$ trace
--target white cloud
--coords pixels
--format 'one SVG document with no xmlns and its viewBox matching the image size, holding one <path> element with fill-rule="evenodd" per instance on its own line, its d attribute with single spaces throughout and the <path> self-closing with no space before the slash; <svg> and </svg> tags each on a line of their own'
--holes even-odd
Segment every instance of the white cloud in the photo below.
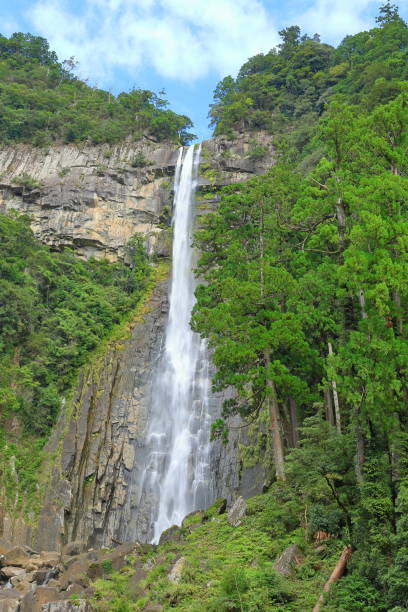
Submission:
<svg viewBox="0 0 408 612">
<path fill-rule="evenodd" d="M 147 68 L 162 77 L 191 83 L 208 75 L 219 77 L 235 73 L 247 58 L 259 52 L 266 52 L 280 41 L 277 32 L 285 25 L 299 24 L 306 33 L 320 32 L 323 40 L 336 43 L 345 36 L 373 26 L 373 18 L 367 16 L 377 10 L 380 0 L 271 0 L 82 0 L 81 9 L 73 9 L 70 0 L 35 0 L 27 13 L 34 31 L 46 37 L 61 59 L 74 55 L 80 62 L 82 75 L 90 75 L 105 86 L 111 81 L 115 70 L 122 69 L 131 74 L 137 83 L 139 71 Z M 276 27 L 272 15 L 280 13 L 280 24 Z M 398 0 L 401 8 L 408 6 L 408 0 Z"/>
<path fill-rule="evenodd" d="M 13 33 L 21 30 L 18 25 L 17 21 L 1 16 L 0 17 L 0 33 L 4 36 L 11 36 Z"/>
<path fill-rule="evenodd" d="M 37 33 L 46 37 L 62 59 L 74 55 L 80 61 L 81 67 L 98 79 L 106 83 L 108 74 L 119 68 L 135 73 L 141 68 L 151 68 L 163 77 L 185 81 L 193 81 L 213 73 L 223 76 L 237 71 L 246 58 L 262 51 L 266 52 L 278 43 L 277 30 L 260 0 L 84 0 L 81 16 L 70 10 L 68 0 L 38 0 L 27 13 Z"/>
<path fill-rule="evenodd" d="M 334 44 L 339 43 L 346 35 L 355 33 L 372 28 L 374 24 L 372 16 L 373 11 L 378 14 L 378 8 L 381 4 L 380 0 L 315 0 L 307 10 L 297 17 L 296 21 L 302 28 L 302 30 L 310 34 L 317 32 L 322 35 L 322 40 L 328 40 Z M 397 0 L 396 3 L 402 9 L 408 5 L 408 0 Z"/>
</svg>

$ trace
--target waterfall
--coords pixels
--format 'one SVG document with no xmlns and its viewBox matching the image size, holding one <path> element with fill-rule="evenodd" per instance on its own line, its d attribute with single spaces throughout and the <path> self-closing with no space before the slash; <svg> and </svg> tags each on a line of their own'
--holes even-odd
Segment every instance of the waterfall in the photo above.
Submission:
<svg viewBox="0 0 408 612">
<path fill-rule="evenodd" d="M 141 489 L 146 503 L 150 506 L 151 524 L 149 528 L 152 543 L 157 543 L 162 532 L 174 523 L 180 525 L 185 516 L 194 510 L 205 507 L 213 501 L 209 463 L 210 446 L 209 377 L 209 363 L 205 342 L 189 328 L 196 283 L 194 275 L 194 251 L 191 245 L 194 217 L 193 205 L 201 147 L 192 145 L 186 150 L 180 149 L 176 168 L 173 225 L 174 225 L 172 271 L 168 322 L 166 327 L 164 345 L 154 377 L 153 385 L 151 418 L 146 440 L 147 454 L 146 466 Z"/>
</svg>

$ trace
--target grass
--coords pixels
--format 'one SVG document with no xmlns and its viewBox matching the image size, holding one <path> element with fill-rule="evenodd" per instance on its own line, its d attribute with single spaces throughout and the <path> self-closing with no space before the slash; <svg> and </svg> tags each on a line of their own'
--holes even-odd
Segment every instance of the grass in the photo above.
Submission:
<svg viewBox="0 0 408 612">
<path fill-rule="evenodd" d="M 312 609 L 343 548 L 342 541 L 333 539 L 318 548 L 308 540 L 306 531 L 300 527 L 296 517 L 297 508 L 282 501 L 280 489 L 272 487 L 271 492 L 249 500 L 248 514 L 238 527 L 229 526 L 226 514 L 220 515 L 211 511 L 190 517 L 183 528 L 184 535 L 180 541 L 170 541 L 145 553 L 116 576 L 95 582 L 96 596 L 93 602 L 96 611 L 115 610 L 143 610 L 150 605 L 161 605 L 164 611 L 175 610 L 182 612 L 267 612 L 304 612 Z M 276 573 L 273 567 L 274 560 L 291 544 L 297 544 L 303 555 L 303 562 L 295 569 L 291 578 L 285 578 Z M 186 559 L 180 584 L 173 584 L 167 577 L 173 565 L 181 556 Z M 139 582 L 136 592 L 130 586 L 137 567 L 151 567 L 144 579 Z"/>
</svg>

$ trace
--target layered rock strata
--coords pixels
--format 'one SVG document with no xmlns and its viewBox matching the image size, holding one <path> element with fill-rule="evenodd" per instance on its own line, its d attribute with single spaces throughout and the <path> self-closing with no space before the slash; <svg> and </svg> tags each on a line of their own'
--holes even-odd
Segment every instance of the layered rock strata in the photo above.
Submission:
<svg viewBox="0 0 408 612">
<path fill-rule="evenodd" d="M 72 247 L 83 257 L 104 257 L 113 260 L 126 258 L 126 245 L 134 234 L 142 235 L 149 252 L 168 253 L 161 237 L 165 223 L 169 216 L 172 199 L 172 184 L 178 153 L 177 146 L 169 143 L 155 143 L 145 139 L 135 143 L 127 142 L 116 145 L 83 146 L 73 145 L 55 145 L 45 150 L 27 145 L 0 146 L 0 212 L 7 212 L 13 209 L 31 216 L 33 233 L 42 241 L 53 248 Z M 220 137 L 203 142 L 203 163 L 206 169 L 200 184 L 212 186 L 245 180 L 249 175 L 263 172 L 272 162 L 271 137 L 260 132 L 255 138 L 242 133 L 233 142 Z M 260 159 L 254 159 L 253 153 L 255 146 L 264 148 L 265 155 Z"/>
</svg>

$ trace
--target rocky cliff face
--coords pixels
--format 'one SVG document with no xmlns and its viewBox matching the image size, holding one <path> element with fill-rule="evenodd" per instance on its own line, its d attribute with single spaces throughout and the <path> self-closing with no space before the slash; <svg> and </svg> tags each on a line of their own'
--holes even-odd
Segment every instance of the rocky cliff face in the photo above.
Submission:
<svg viewBox="0 0 408 612">
<path fill-rule="evenodd" d="M 0 148 L 0 211 L 15 209 L 31 216 L 33 232 L 43 242 L 54 248 L 69 246 L 75 248 L 81 256 L 105 257 L 111 260 L 124 257 L 124 246 L 135 233 L 143 234 L 150 251 L 154 247 L 160 234 L 159 217 L 164 205 L 169 201 L 171 186 L 169 177 L 173 174 L 177 151 L 173 145 L 154 145 L 147 141 L 136 144 L 124 144 L 112 147 L 106 145 L 80 148 L 74 145 L 55 146 L 46 151 L 25 145 Z"/>
<path fill-rule="evenodd" d="M 178 154 L 177 146 L 170 144 L 158 144 L 145 139 L 137 143 L 125 143 L 118 145 L 83 146 L 69 145 L 54 146 L 46 150 L 26 145 L 0 147 L 0 211 L 5 212 L 14 209 L 31 217 L 33 231 L 40 240 L 56 249 L 69 246 L 85 257 L 105 257 L 111 260 L 125 257 L 125 245 L 134 234 L 142 235 L 149 251 L 157 250 L 166 255 L 166 248 L 161 239 L 163 228 L 162 214 L 166 206 L 172 207 L 172 179 Z M 265 148 L 265 156 L 260 161 L 251 158 L 255 140 L 244 133 L 232 142 L 220 137 L 203 143 L 203 162 L 207 171 L 201 178 L 202 185 L 220 185 L 243 180 L 252 174 L 262 172 L 272 162 L 271 138 L 261 132 L 255 141 Z"/>
<path fill-rule="evenodd" d="M 132 325 L 129 339 L 112 344 L 82 372 L 73 400 L 68 402 L 47 447 L 53 464 L 38 525 L 32 531 L 9 517 L 4 517 L 0 536 L 19 543 L 33 544 L 39 550 L 60 550 L 64 544 L 78 540 L 88 547 L 110 546 L 134 539 L 143 540 L 148 531 L 147 516 L 140 505 L 138 486 L 144 461 L 144 436 L 148 419 L 152 376 L 160 352 L 166 320 L 168 276 L 162 274 Z M 82 256 L 123 258 L 128 239 L 136 233 L 143 235 L 150 248 L 160 248 L 160 217 L 164 206 L 171 203 L 172 178 L 178 151 L 170 145 L 154 145 L 149 142 L 136 145 L 127 144 L 109 149 L 105 146 L 81 150 L 72 146 L 57 147 L 47 153 L 26 147 L 0 149 L 0 190 L 3 209 L 15 209 L 31 214 L 34 231 L 41 240 L 57 248 L 67 245 L 74 246 Z M 261 160 L 253 159 L 254 140 L 245 134 L 232 142 L 220 137 L 203 143 L 199 185 L 202 191 L 211 191 L 212 196 L 205 199 L 205 207 L 216 205 L 218 186 L 240 181 L 266 170 L 274 160 L 270 137 L 259 133 L 256 142 L 266 150 Z M 240 463 L 239 452 L 241 433 L 237 430 L 226 447 L 220 444 L 213 445 L 212 463 L 217 492 L 231 501 L 239 494 L 249 495 L 262 491 L 265 474 L 261 466 L 248 467 Z M 150 164 L 142 168 L 132 168 L 132 162 L 141 151 Z M 39 186 L 21 185 L 22 177 L 38 180 Z M 214 398 L 214 411 L 218 409 L 220 398 Z M 202 213 L 203 207 L 198 196 L 198 204 Z"/>
<path fill-rule="evenodd" d="M 144 435 L 148 416 L 151 377 L 155 361 L 159 353 L 167 311 L 167 275 L 158 280 L 152 293 L 142 306 L 133 324 L 130 336 L 127 340 L 115 342 L 82 373 L 73 401 L 73 409 L 65 411 L 48 445 L 48 451 L 59 455 L 53 471 L 51 485 L 48 489 L 35 540 L 36 547 L 41 550 L 59 550 L 63 543 L 79 540 L 89 546 L 111 546 L 127 539 L 128 526 L 137 510 L 137 495 L 131 481 L 138 481 L 143 460 Z"/>
</svg>

